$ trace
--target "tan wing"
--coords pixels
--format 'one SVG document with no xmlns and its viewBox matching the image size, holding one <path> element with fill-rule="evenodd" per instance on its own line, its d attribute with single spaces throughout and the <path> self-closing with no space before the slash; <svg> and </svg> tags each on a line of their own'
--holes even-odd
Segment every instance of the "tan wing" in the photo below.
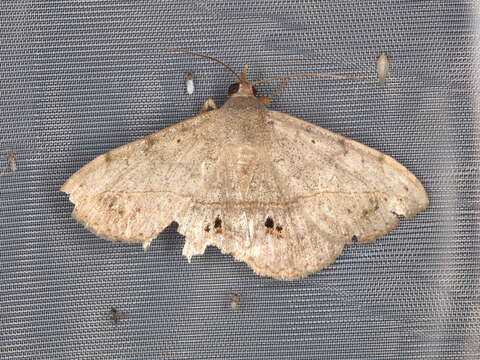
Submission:
<svg viewBox="0 0 480 360">
<path fill-rule="evenodd" d="M 73 215 L 76 219 L 97 235 L 110 240 L 142 243 L 146 249 L 152 240 L 167 226 L 174 220 L 181 219 L 191 205 L 191 198 L 203 185 L 204 178 L 200 172 L 202 163 L 207 167 L 210 158 L 212 163 L 218 159 L 219 145 L 222 141 L 215 126 L 216 111 L 212 111 L 191 118 L 99 156 L 83 167 L 70 177 L 60 189 L 70 195 L 70 201 L 75 204 Z"/>
<path fill-rule="evenodd" d="M 347 216 L 360 223 L 355 228 L 360 231 L 364 228 L 363 223 L 368 220 L 366 229 L 356 234 L 360 241 L 368 241 L 372 236 L 372 221 L 377 221 L 381 232 L 380 214 L 385 220 L 398 218 L 387 214 L 409 217 L 413 216 L 428 206 L 428 197 L 421 183 L 411 172 L 394 159 L 372 148 L 289 115 L 275 111 L 268 111 L 268 118 L 273 127 L 274 139 L 271 151 L 273 164 L 278 173 L 286 182 L 285 186 L 299 198 L 309 201 L 314 201 L 333 218 L 344 220 Z M 334 209 L 338 206 L 345 206 L 344 210 Z"/>
<path fill-rule="evenodd" d="M 292 279 L 306 275 L 328 265 L 340 255 L 345 244 L 351 243 L 353 237 L 361 242 L 372 241 L 386 233 L 398 224 L 398 216 L 411 217 L 428 206 L 428 198 L 422 185 L 408 170 L 392 158 L 366 146 L 286 114 L 268 110 L 266 122 L 270 128 L 270 136 L 265 138 L 264 145 L 256 148 L 256 165 L 243 175 L 250 185 L 239 200 L 226 195 L 222 204 L 197 204 L 190 209 L 179 229 L 187 238 L 183 253 L 188 257 L 203 253 L 206 245 L 216 245 L 225 253 L 232 253 L 237 260 L 244 261 L 260 275 L 266 275 L 281 279 Z M 203 217 L 205 222 L 213 218 L 219 219 L 218 228 L 209 227 L 203 233 L 196 222 Z M 225 177 L 233 181 L 234 177 Z"/>
<path fill-rule="evenodd" d="M 271 162 L 270 176 L 280 188 L 287 202 L 262 208 L 263 214 L 253 212 L 246 216 L 244 228 L 250 227 L 254 243 L 247 252 L 244 248 L 239 249 L 234 243 L 222 244 L 224 250 L 234 253 L 236 258 L 247 262 L 257 273 L 283 279 L 290 279 L 305 275 L 326 266 L 339 256 L 345 244 L 357 239 L 361 242 L 372 241 L 385 234 L 399 223 L 398 216 L 411 217 L 428 206 L 428 197 L 423 187 L 416 177 L 394 159 L 373 149 L 304 121 L 276 111 L 268 111 L 267 117 L 272 133 L 272 143 L 268 145 Z M 274 226 L 271 232 L 256 226 L 261 220 L 269 217 Z"/>
</svg>

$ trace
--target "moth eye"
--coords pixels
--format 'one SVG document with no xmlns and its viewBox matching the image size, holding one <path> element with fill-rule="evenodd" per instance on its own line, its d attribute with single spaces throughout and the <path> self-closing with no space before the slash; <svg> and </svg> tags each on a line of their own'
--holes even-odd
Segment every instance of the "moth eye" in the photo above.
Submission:
<svg viewBox="0 0 480 360">
<path fill-rule="evenodd" d="M 257 91 L 255 87 L 253 86 L 252 88 L 253 94 L 256 98 L 257 95 Z"/>
<path fill-rule="evenodd" d="M 239 83 L 234 83 L 230 85 L 228 89 L 228 96 L 230 96 L 238 92 L 240 85 L 239 87 Z"/>
</svg>

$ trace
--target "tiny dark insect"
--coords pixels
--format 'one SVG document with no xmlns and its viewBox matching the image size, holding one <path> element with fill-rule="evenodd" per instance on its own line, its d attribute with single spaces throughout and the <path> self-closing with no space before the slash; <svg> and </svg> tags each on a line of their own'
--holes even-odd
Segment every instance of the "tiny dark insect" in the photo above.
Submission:
<svg viewBox="0 0 480 360">
<path fill-rule="evenodd" d="M 114 325 L 118 325 L 117 324 L 121 317 L 121 313 L 114 307 L 111 307 L 111 309 L 108 314 L 110 320 L 113 321 Z"/>
</svg>

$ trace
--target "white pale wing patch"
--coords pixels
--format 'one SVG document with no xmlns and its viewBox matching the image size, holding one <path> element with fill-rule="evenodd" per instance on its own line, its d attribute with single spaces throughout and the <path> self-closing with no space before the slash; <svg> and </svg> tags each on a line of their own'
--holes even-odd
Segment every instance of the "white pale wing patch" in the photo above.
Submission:
<svg viewBox="0 0 480 360">
<path fill-rule="evenodd" d="M 62 187 L 75 205 L 74 216 L 95 234 L 110 240 L 142 243 L 146 250 L 153 239 L 173 221 L 179 222 L 178 232 L 186 236 L 183 254 L 189 259 L 204 252 L 207 246 L 213 245 L 247 263 L 256 273 L 280 279 L 293 279 L 306 275 L 330 264 L 341 254 L 344 245 L 355 239 L 361 242 L 376 240 L 397 225 L 399 215 L 410 217 L 428 206 L 428 198 L 420 182 L 405 168 L 390 157 L 358 143 L 286 114 L 266 110 L 255 97 L 231 99 L 222 108 L 194 117 L 100 156 L 75 173 Z"/>
</svg>

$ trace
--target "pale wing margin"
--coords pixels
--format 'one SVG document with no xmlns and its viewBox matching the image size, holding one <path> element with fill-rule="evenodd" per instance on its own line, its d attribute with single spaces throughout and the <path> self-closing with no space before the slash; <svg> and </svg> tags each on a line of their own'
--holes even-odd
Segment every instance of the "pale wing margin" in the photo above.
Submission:
<svg viewBox="0 0 480 360">
<path fill-rule="evenodd" d="M 272 128 L 274 142 L 271 150 L 273 166 L 280 178 L 285 179 L 285 186 L 299 202 L 304 202 L 303 214 L 319 225 L 324 233 L 328 233 L 339 241 L 350 239 L 354 236 L 360 241 L 371 241 L 381 236 L 397 225 L 399 216 L 411 217 L 428 206 L 428 197 L 423 186 L 413 174 L 391 157 L 369 147 L 305 121 L 277 111 L 269 111 L 267 115 L 268 121 Z"/>
<path fill-rule="evenodd" d="M 207 129 L 212 124 L 211 120 L 215 115 L 216 109 L 191 118 L 120 147 L 99 156 L 87 164 L 70 177 L 60 189 L 70 195 L 70 201 L 76 205 L 72 215 L 97 235 L 107 239 L 130 242 L 141 242 L 146 248 L 159 233 L 182 213 L 186 213 L 191 201 L 191 194 L 201 180 L 200 174 L 191 174 L 199 167 L 191 165 L 199 162 L 205 155 L 205 151 L 214 151 L 206 148 L 217 143 L 205 138 L 205 134 L 215 136 L 215 131 Z M 201 132 L 203 139 L 197 138 Z"/>
</svg>

